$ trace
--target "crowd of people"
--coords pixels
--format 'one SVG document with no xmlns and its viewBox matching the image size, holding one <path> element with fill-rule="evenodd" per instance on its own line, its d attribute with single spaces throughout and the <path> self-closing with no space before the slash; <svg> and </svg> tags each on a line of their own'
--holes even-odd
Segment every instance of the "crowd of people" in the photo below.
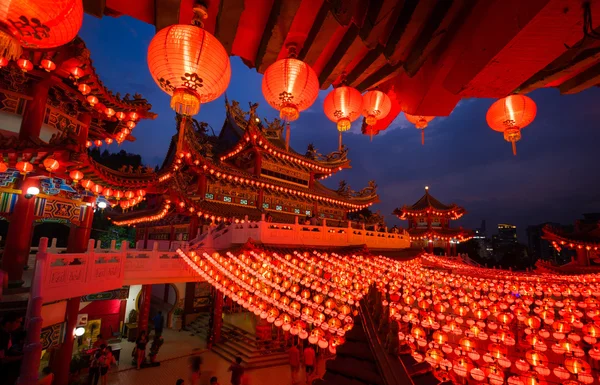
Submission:
<svg viewBox="0 0 600 385">
<path fill-rule="evenodd" d="M 316 353 L 313 347 L 309 344 L 301 351 L 298 345 L 294 344 L 288 351 L 292 377 L 292 385 L 300 383 L 300 370 L 303 363 L 304 367 L 305 376 L 307 384 L 310 376 L 316 374 L 316 366 L 317 362 L 316 357 Z"/>
<path fill-rule="evenodd" d="M 199 356 L 192 356 L 189 360 L 189 366 L 190 370 L 188 382 L 181 378 L 176 381 L 176 385 L 199 385 L 201 377 L 201 370 L 202 358 Z M 229 366 L 228 371 L 231 372 L 231 376 L 230 381 L 231 385 L 249 385 L 248 381 L 248 377 L 242 364 L 242 357 L 236 357 L 233 363 Z M 209 379 L 209 385 L 220 385 L 217 377 L 213 376 Z"/>
</svg>

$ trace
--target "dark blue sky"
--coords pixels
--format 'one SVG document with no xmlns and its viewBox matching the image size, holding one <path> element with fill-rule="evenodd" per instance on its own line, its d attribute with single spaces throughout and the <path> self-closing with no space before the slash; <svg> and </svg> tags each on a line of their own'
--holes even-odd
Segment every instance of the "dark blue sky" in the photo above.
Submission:
<svg viewBox="0 0 600 385">
<path fill-rule="evenodd" d="M 600 90 L 596 87 L 576 95 L 562 96 L 554 89 L 541 90 L 529 94 L 538 105 L 537 120 L 522 131 L 523 139 L 517 144 L 518 156 L 513 158 L 509 142 L 504 142 L 502 134 L 490 130 L 485 121 L 486 111 L 493 101 L 488 99 L 463 100 L 449 117 L 435 119 L 426 131 L 426 146 L 421 146 L 419 132 L 401 116 L 385 132 L 374 138 L 372 143 L 355 127 L 344 135 L 344 142 L 350 149 L 351 168 L 326 181 L 328 187 L 336 187 L 339 179 L 346 179 L 354 190 L 360 190 L 372 178 L 378 183 L 381 203 L 373 208 L 386 215 L 388 224 L 401 223 L 390 214 L 395 207 L 413 203 L 422 196 L 424 185 L 430 186 L 430 192 L 442 202 L 463 205 L 468 211 L 459 224 L 466 227 L 478 227 L 482 219 L 487 219 L 488 235 L 494 232 L 497 223 L 517 224 L 520 237 L 524 238 L 526 225 L 552 221 L 568 224 L 579 218 L 582 213 L 600 211 L 600 199 L 597 193 L 600 183 L 600 175 L 597 171 L 600 111 Z M 173 112 L 169 106 L 169 96 L 163 93 L 151 78 L 146 61 L 147 48 L 155 32 L 154 27 L 127 17 L 97 19 L 86 15 L 80 34 L 90 50 L 93 62 L 104 84 L 110 89 L 121 94 L 138 92 L 151 102 L 158 116 L 155 121 L 141 121 L 133 132 L 138 141 L 122 145 L 125 150 L 141 154 L 145 163 L 153 165 L 162 163 L 170 138 L 176 131 Z M 321 153 L 327 153 L 337 148 L 337 131 L 334 123 L 326 118 L 322 110 L 322 102 L 328 91 L 322 91 L 319 100 L 292 125 L 291 146 L 302 153 L 310 142 L 314 143 Z M 228 98 L 238 100 L 245 110 L 249 101 L 260 103 L 259 115 L 270 119 L 277 116 L 277 112 L 269 107 L 261 93 L 261 75 L 245 66 L 238 58 L 232 57 L 232 78 L 227 92 Z M 196 119 L 207 122 L 218 132 L 222 125 L 225 113 L 224 102 L 221 98 L 202 107 Z M 118 146 L 114 144 L 109 149 L 117 152 Z"/>
</svg>

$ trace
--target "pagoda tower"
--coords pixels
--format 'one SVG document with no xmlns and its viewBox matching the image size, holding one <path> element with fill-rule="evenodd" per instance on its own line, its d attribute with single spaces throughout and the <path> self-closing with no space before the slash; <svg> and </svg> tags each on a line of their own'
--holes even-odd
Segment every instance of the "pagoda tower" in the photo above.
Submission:
<svg viewBox="0 0 600 385">
<path fill-rule="evenodd" d="M 456 245 L 460 242 L 468 241 L 472 236 L 471 231 L 460 228 L 450 228 L 450 221 L 459 219 L 466 213 L 465 209 L 455 204 L 445 205 L 429 194 L 429 189 L 426 185 L 425 193 L 416 203 L 411 206 L 405 206 L 395 209 L 393 214 L 402 220 L 408 220 L 408 231 L 411 241 L 411 247 L 420 247 L 427 248 L 429 253 L 433 253 L 433 247 L 445 248 L 447 256 L 456 255 Z"/>
</svg>

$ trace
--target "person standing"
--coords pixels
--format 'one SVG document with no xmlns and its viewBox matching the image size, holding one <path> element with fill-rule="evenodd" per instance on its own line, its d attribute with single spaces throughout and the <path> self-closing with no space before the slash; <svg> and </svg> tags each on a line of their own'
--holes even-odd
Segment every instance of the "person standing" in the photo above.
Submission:
<svg viewBox="0 0 600 385">
<path fill-rule="evenodd" d="M 103 364 L 104 360 L 104 355 L 101 351 L 97 351 L 91 361 L 88 374 L 88 385 L 97 385 L 99 381 L 100 377 L 100 369 Z"/>
<path fill-rule="evenodd" d="M 296 384 L 300 382 L 298 376 L 298 374 L 300 366 L 300 352 L 296 344 L 294 344 L 288 351 L 289 355 L 289 359 L 291 370 L 292 380 L 292 384 Z"/>
<path fill-rule="evenodd" d="M 159 311 L 157 315 L 153 318 L 153 320 L 155 331 L 155 335 L 157 336 L 161 336 L 163 331 L 164 325 L 164 318 L 161 311 Z"/>
<path fill-rule="evenodd" d="M 229 367 L 228 371 L 232 371 L 231 378 L 231 385 L 239 385 L 241 384 L 241 380 L 244 373 L 244 368 L 241 364 L 242 362 L 242 358 L 240 357 L 236 357 L 234 363 Z"/>
<path fill-rule="evenodd" d="M 303 352 L 304 364 L 305 366 L 306 376 L 307 380 L 309 376 L 314 371 L 316 362 L 316 354 L 314 349 L 310 344 L 308 345 L 307 345 Z"/>
<path fill-rule="evenodd" d="M 192 356 L 194 357 L 190 357 L 189 361 L 190 365 L 189 364 L 190 370 L 190 377 L 189 379 L 190 385 L 198 385 L 200 380 L 201 371 L 202 357 L 198 356 Z"/>
<path fill-rule="evenodd" d="M 136 341 L 136 358 L 137 370 L 141 369 L 142 362 L 143 364 L 145 360 L 145 351 L 147 343 L 147 338 L 146 331 L 141 331 L 140 335 L 139 336 Z"/>
<path fill-rule="evenodd" d="M 109 346 L 102 349 L 104 353 L 104 359 L 100 363 L 100 369 L 101 385 L 107 385 L 107 374 L 109 370 L 112 365 L 116 365 L 116 360 L 112 352 L 112 348 Z"/>
</svg>

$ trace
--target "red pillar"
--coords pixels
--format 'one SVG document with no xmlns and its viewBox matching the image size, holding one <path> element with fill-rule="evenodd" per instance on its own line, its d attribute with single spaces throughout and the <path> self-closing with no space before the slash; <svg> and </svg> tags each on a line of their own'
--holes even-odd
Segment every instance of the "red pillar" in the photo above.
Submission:
<svg viewBox="0 0 600 385">
<path fill-rule="evenodd" d="M 584 248 L 577 248 L 576 252 L 577 256 L 577 264 L 581 266 L 587 266 L 589 265 L 588 254 L 587 250 Z"/>
<path fill-rule="evenodd" d="M 194 239 L 197 234 L 199 225 L 199 220 L 197 215 L 192 215 L 190 219 L 190 221 L 188 233 L 188 241 L 190 241 Z"/>
<path fill-rule="evenodd" d="M 264 198 L 264 190 L 262 189 L 260 189 L 258 193 L 257 201 L 256 205 L 259 210 L 262 210 L 263 206 Z"/>
<path fill-rule="evenodd" d="M 23 284 L 22 279 L 23 270 L 27 262 L 29 255 L 33 230 L 35 196 L 29 199 L 25 198 L 25 193 L 29 187 L 38 187 L 38 180 L 32 178 L 28 178 L 22 181 L 21 188 L 22 193 L 18 196 L 13 213 L 11 215 L 4 254 L 2 260 L 2 269 L 8 274 L 10 286 L 20 286 Z"/>
<path fill-rule="evenodd" d="M 144 230 L 144 239 L 143 248 L 146 249 L 148 248 L 148 236 L 149 234 L 148 225 L 145 225 Z"/>
<path fill-rule="evenodd" d="M 85 211 L 81 223 L 77 226 L 71 226 L 70 232 L 68 240 L 67 251 L 69 253 L 85 253 L 87 250 L 90 238 L 94 213 L 94 207 L 95 197 L 85 197 L 83 200 L 84 206 L 81 208 Z"/>
<path fill-rule="evenodd" d="M 150 305 L 151 301 L 152 289 L 152 284 L 144 285 L 143 284 L 140 296 L 140 303 L 138 315 L 138 334 L 142 331 L 148 332 L 148 328 Z"/>
<path fill-rule="evenodd" d="M 314 172 L 311 171 L 310 173 L 309 184 L 309 188 L 312 188 L 314 186 L 315 178 Z"/>
<path fill-rule="evenodd" d="M 78 142 L 81 147 L 86 150 L 86 143 L 88 139 L 88 135 L 89 129 L 91 123 L 92 117 L 91 113 L 85 112 L 87 113 L 81 113 L 78 117 L 78 119 L 81 123 L 80 129 L 78 137 Z"/>
<path fill-rule="evenodd" d="M 457 256 L 457 245 L 455 242 L 452 247 L 453 251 L 453 256 Z"/>
<path fill-rule="evenodd" d="M 198 175 L 197 195 L 200 196 L 202 200 L 203 198 L 204 200 L 205 196 L 207 188 L 207 183 L 206 174 L 202 173 Z"/>
<path fill-rule="evenodd" d="M 55 361 L 55 378 L 54 385 L 68 385 L 69 381 L 70 362 L 72 358 L 74 338 L 74 330 L 77 324 L 78 312 L 79 314 L 80 297 L 74 297 L 76 298 L 71 298 L 67 301 L 66 314 L 66 320 L 65 337 L 63 342 L 57 352 L 57 357 Z"/>
<path fill-rule="evenodd" d="M 255 150 L 255 156 L 254 173 L 256 176 L 260 176 L 262 167 L 262 155 L 260 151 L 259 150 Z"/>
<path fill-rule="evenodd" d="M 30 138 L 39 138 L 45 114 L 48 95 L 52 80 L 49 76 L 34 84 L 32 93 L 33 99 L 27 102 L 24 112 L 19 134 L 19 140 L 26 140 Z"/>
</svg>

